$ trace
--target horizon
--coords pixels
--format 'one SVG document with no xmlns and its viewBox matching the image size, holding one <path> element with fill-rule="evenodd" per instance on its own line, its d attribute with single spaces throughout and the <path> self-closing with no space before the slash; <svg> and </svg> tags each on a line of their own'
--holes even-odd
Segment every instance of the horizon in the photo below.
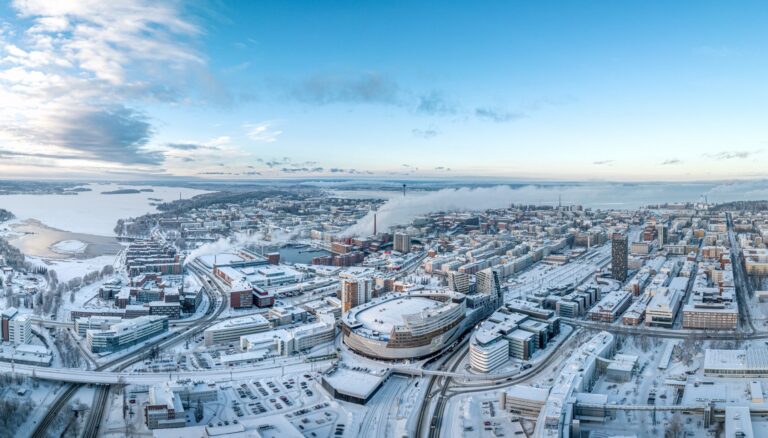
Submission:
<svg viewBox="0 0 768 438">
<path fill-rule="evenodd" d="M 61 4 L 17 0 L 0 6 L 0 171 L 9 179 L 114 180 L 187 179 L 234 181 L 309 179 L 461 179 L 594 182 L 683 182 L 763 179 L 768 132 L 765 126 L 765 90 L 768 4 L 747 1 L 737 9 L 714 2 L 696 3 L 696 8 L 653 2 L 575 4 L 561 1 L 548 6 L 530 2 L 477 5 L 415 3 L 406 7 L 369 2 L 336 4 L 208 2 L 84 1 Z"/>
</svg>

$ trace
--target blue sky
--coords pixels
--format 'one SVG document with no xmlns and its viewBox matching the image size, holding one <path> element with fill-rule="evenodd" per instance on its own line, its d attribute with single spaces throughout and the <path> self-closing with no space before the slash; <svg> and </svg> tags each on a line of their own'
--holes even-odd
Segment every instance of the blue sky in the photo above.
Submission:
<svg viewBox="0 0 768 438">
<path fill-rule="evenodd" d="M 768 137 L 768 55 L 768 4 L 761 2 L 567 2 L 211 2 L 89 1 L 60 3 L 32 0 L 0 6 L 0 99 L 9 103 L 0 110 L 0 172 L 10 176 L 138 178 L 175 176 L 226 179 L 307 177 L 408 178 L 481 177 L 556 180 L 703 180 L 765 177 Z"/>
</svg>

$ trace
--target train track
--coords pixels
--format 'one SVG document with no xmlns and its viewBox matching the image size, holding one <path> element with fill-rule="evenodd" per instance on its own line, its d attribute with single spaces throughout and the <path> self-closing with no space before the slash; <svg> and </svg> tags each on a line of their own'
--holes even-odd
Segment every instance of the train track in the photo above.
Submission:
<svg viewBox="0 0 768 438">
<path fill-rule="evenodd" d="M 549 366 L 558 356 L 555 352 L 561 348 L 579 330 L 572 330 L 562 342 L 561 346 L 553 350 L 546 359 L 536 364 L 524 373 L 516 377 L 510 377 L 496 382 L 492 385 L 485 385 L 479 386 L 473 385 L 469 388 L 453 390 L 450 389 L 452 378 L 446 378 L 440 392 L 440 397 L 430 422 L 430 428 L 428 436 L 431 438 L 439 437 L 445 409 L 449 400 L 456 395 L 479 392 L 508 387 L 529 380 Z M 463 359 L 463 356 L 452 367 L 454 372 Z M 466 356 L 468 349 L 462 354 Z M 423 436 L 419 434 L 416 436 Z"/>
<path fill-rule="evenodd" d="M 186 337 L 195 335 L 217 321 L 218 316 L 225 310 L 227 302 L 219 286 L 214 283 L 215 288 L 219 289 L 221 301 L 215 311 L 212 311 L 217 297 L 208 287 L 204 287 L 205 292 L 209 297 L 210 306 L 206 312 L 207 318 L 202 318 L 195 324 L 190 325 L 185 329 L 175 333 L 171 338 L 161 338 L 150 343 L 146 347 L 131 354 L 113 360 L 100 366 L 96 367 L 94 371 L 100 371 L 115 367 L 119 371 L 151 355 L 151 351 L 155 347 L 162 349 L 175 345 L 183 341 Z M 70 398 L 84 385 L 78 384 L 68 384 L 66 390 L 59 395 L 32 434 L 33 438 L 45 438 L 47 430 L 61 411 L 69 402 Z M 110 385 L 104 385 L 97 388 L 92 408 L 84 429 L 84 436 L 96 436 L 103 412 L 109 393 Z M 199 275 L 206 275 L 194 269 L 192 270 Z"/>
</svg>

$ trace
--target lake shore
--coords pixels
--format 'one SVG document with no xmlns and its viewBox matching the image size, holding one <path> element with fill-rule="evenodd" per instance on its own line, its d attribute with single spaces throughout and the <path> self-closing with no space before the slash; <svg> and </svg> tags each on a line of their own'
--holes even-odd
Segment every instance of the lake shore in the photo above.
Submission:
<svg viewBox="0 0 768 438">
<path fill-rule="evenodd" d="M 35 219 L 27 219 L 9 226 L 14 234 L 8 237 L 9 243 L 21 250 L 25 255 L 58 260 L 65 259 L 88 259 L 105 255 L 116 255 L 123 247 L 115 237 L 93 235 L 91 234 L 70 232 L 57 229 L 46 225 Z M 71 245 L 66 245 L 71 242 L 81 242 L 85 247 L 72 251 Z M 63 241 L 65 245 L 61 245 Z"/>
</svg>

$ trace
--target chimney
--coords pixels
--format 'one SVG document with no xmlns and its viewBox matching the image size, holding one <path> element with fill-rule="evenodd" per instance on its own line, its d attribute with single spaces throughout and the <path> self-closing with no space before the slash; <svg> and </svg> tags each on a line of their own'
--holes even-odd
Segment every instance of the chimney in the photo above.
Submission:
<svg viewBox="0 0 768 438">
<path fill-rule="evenodd" d="M 376 213 L 374 213 L 373 224 L 373 235 L 376 236 L 377 232 L 377 217 Z"/>
</svg>

